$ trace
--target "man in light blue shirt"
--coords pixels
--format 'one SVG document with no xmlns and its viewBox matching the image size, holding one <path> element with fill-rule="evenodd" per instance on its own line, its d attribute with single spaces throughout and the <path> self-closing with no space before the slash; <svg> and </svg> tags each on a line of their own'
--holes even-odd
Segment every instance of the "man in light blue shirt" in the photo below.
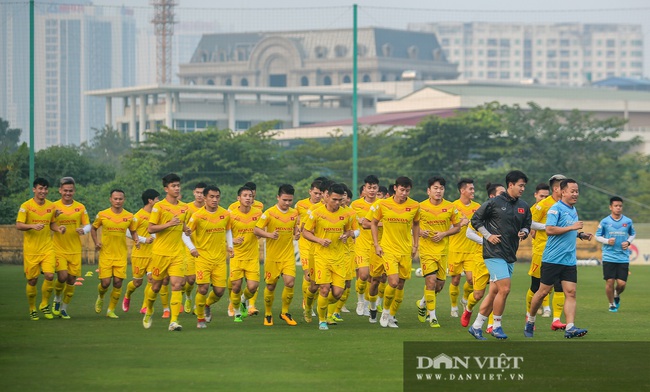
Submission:
<svg viewBox="0 0 650 392">
<path fill-rule="evenodd" d="M 613 196 L 610 200 L 609 208 L 612 214 L 601 220 L 596 233 L 596 240 L 602 244 L 603 277 L 606 282 L 606 293 L 609 303 L 609 312 L 617 312 L 620 305 L 620 294 L 624 291 L 629 271 L 629 256 L 630 252 L 629 247 L 635 237 L 635 232 L 632 220 L 622 214 L 623 208 L 623 199 L 617 196 Z"/>
<path fill-rule="evenodd" d="M 567 322 L 565 334 L 565 338 L 581 337 L 588 333 L 586 329 L 579 328 L 574 325 L 576 306 L 577 269 L 576 246 L 576 238 L 590 240 L 594 236 L 589 233 L 580 232 L 584 225 L 579 219 L 575 207 L 579 194 L 579 188 L 577 182 L 572 179 L 564 179 L 560 184 L 562 198 L 548 210 L 546 224 L 546 232 L 548 236 L 548 240 L 542 256 L 542 261 L 540 285 L 531 302 L 531 309 L 524 330 L 524 337 L 533 337 L 536 313 L 541 304 L 543 299 L 550 291 L 555 282 L 559 281 L 562 285 L 565 296 L 564 310 Z"/>
</svg>

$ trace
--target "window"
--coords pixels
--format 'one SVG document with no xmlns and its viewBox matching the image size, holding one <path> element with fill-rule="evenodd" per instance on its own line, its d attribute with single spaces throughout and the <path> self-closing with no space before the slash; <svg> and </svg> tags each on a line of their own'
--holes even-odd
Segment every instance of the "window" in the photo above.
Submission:
<svg viewBox="0 0 650 392">
<path fill-rule="evenodd" d="M 331 77 L 329 76 L 325 76 L 323 79 L 323 84 L 326 85 L 331 85 L 332 83 Z"/>
<path fill-rule="evenodd" d="M 407 51 L 409 59 L 417 59 L 418 57 L 419 51 L 418 47 L 413 45 L 408 48 Z M 458 50 L 454 51 L 457 52 L 458 52 Z"/>
<path fill-rule="evenodd" d="M 335 48 L 335 56 L 338 57 L 345 57 L 347 53 L 347 47 L 346 47 L 343 45 L 336 45 Z"/>
<path fill-rule="evenodd" d="M 303 76 L 302 78 L 301 76 L 301 86 L 309 86 L 309 80 L 307 76 Z"/>
<path fill-rule="evenodd" d="M 368 50 L 366 46 L 362 44 L 359 44 L 357 47 L 357 53 L 359 57 L 362 57 L 366 55 Z"/>
<path fill-rule="evenodd" d="M 391 57 L 392 55 L 392 47 L 390 44 L 386 43 L 382 45 L 382 53 L 383 57 Z"/>
<path fill-rule="evenodd" d="M 510 77 L 510 72 L 505 71 L 501 71 L 499 77 L 501 79 L 509 79 Z"/>
<path fill-rule="evenodd" d="M 499 41 L 499 45 L 502 47 L 510 47 L 510 40 L 508 39 L 500 39 Z"/>
<path fill-rule="evenodd" d="M 231 86 L 232 84 L 232 80 L 231 78 L 227 78 L 225 81 L 225 85 L 227 86 Z"/>
<path fill-rule="evenodd" d="M 248 80 L 246 79 L 248 78 L 242 78 L 240 82 L 241 86 L 248 86 L 249 84 Z"/>
<path fill-rule="evenodd" d="M 213 85 L 215 84 L 214 80 L 210 79 L 208 79 L 206 83 L 208 85 Z"/>
<path fill-rule="evenodd" d="M 490 46 L 497 46 L 497 39 L 491 38 L 487 40 L 487 45 Z"/>
<path fill-rule="evenodd" d="M 495 49 L 491 49 L 487 51 L 487 57 L 497 57 L 497 50 Z"/>
<path fill-rule="evenodd" d="M 351 81 L 350 76 L 346 75 L 343 78 L 343 83 L 351 83 Z"/>
<path fill-rule="evenodd" d="M 364 83 L 368 83 L 371 82 L 371 78 L 368 74 L 364 74 L 362 80 Z"/>
<path fill-rule="evenodd" d="M 315 57 L 319 59 L 322 59 L 327 57 L 327 48 L 322 46 L 317 46 L 314 50 Z"/>
</svg>

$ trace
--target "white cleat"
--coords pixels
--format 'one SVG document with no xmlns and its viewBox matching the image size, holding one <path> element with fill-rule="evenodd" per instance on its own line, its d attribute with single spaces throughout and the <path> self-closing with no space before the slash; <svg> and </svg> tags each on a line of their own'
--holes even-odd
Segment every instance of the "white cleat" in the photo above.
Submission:
<svg viewBox="0 0 650 392">
<path fill-rule="evenodd" d="M 365 301 L 360 301 L 357 303 L 356 310 L 356 314 L 359 316 L 363 316 L 364 314 L 364 309 L 366 308 L 366 304 Z"/>
<path fill-rule="evenodd" d="M 458 308 L 456 307 L 457 308 L 452 308 L 450 314 L 451 312 L 451 317 L 458 318 L 459 316 Z"/>
<path fill-rule="evenodd" d="M 153 319 L 152 315 L 147 315 L 146 312 L 143 318 L 143 326 L 145 329 L 149 329 L 151 327 L 152 323 L 152 319 Z"/>
<path fill-rule="evenodd" d="M 394 319 L 390 319 L 388 322 L 388 327 L 391 328 L 399 328 L 399 327 Z"/>
<path fill-rule="evenodd" d="M 171 331 L 182 331 L 182 326 L 179 324 L 175 322 L 171 322 L 169 325 L 168 330 Z"/>
<path fill-rule="evenodd" d="M 380 321 L 380 325 L 383 327 L 388 327 L 389 321 L 391 321 L 391 319 L 390 315 L 388 311 L 383 311 L 379 321 Z"/>
<path fill-rule="evenodd" d="M 345 305 L 341 308 L 341 312 L 344 313 L 350 313 L 350 311 Z"/>
</svg>

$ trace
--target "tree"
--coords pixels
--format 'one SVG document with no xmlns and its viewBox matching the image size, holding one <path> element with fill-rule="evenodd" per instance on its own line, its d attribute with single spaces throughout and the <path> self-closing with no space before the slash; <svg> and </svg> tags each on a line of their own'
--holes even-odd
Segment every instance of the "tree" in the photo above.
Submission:
<svg viewBox="0 0 650 392">
<path fill-rule="evenodd" d="M 107 125 L 100 129 L 94 129 L 95 135 L 89 143 L 82 143 L 81 148 L 81 154 L 97 162 L 105 164 L 115 168 L 119 168 L 120 162 L 120 157 L 131 151 L 131 142 L 128 136 L 122 133 Z"/>
<path fill-rule="evenodd" d="M 3 155 L 9 153 L 11 153 L 17 150 L 19 146 L 21 131 L 20 129 L 13 129 L 9 128 L 9 122 L 1 118 L 0 119 L 0 151 Z"/>
</svg>

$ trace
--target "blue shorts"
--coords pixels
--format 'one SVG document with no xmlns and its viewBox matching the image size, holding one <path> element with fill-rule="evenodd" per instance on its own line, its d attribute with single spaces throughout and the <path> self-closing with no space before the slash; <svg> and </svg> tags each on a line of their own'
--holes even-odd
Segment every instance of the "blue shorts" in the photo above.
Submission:
<svg viewBox="0 0 650 392">
<path fill-rule="evenodd" d="M 498 258 L 489 258 L 484 260 L 486 266 L 489 272 L 490 276 L 490 281 L 494 282 L 499 280 L 511 278 L 514 268 L 514 263 L 507 263 L 504 259 Z"/>
</svg>

